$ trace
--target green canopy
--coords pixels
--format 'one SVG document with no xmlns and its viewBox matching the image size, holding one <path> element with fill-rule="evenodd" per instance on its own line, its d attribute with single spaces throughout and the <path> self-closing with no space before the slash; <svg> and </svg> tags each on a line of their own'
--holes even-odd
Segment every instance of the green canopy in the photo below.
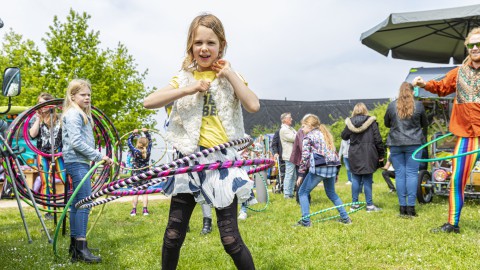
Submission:
<svg viewBox="0 0 480 270">
<path fill-rule="evenodd" d="M 463 7 L 403 13 L 393 13 L 381 23 L 369 30 L 363 33 L 360 38 L 361 42 L 368 47 L 386 56 L 390 53 L 393 58 L 426 62 L 435 63 L 450 63 L 450 60 L 453 56 L 453 63 L 458 64 L 462 63 L 467 54 L 464 44 L 464 40 L 469 31 L 473 28 L 480 26 L 480 5 L 472 5 Z"/>
</svg>

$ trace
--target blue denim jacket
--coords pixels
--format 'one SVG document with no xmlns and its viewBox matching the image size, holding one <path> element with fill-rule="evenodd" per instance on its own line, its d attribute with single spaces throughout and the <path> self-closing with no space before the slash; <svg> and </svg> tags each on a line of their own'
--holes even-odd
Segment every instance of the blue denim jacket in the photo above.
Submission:
<svg viewBox="0 0 480 270">
<path fill-rule="evenodd" d="M 92 161 L 98 161 L 102 160 L 103 155 L 95 149 L 95 145 L 92 127 L 89 123 L 85 124 L 80 111 L 78 109 L 72 108 L 65 113 L 62 122 L 62 132 L 63 154 L 64 162 L 67 163 L 79 162 L 88 164 Z"/>
</svg>

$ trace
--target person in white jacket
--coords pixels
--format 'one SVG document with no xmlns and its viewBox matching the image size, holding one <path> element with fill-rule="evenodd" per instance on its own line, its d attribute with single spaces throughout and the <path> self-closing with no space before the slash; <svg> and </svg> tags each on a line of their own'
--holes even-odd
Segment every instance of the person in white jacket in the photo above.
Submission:
<svg viewBox="0 0 480 270">
<path fill-rule="evenodd" d="M 296 130 L 291 126 L 293 120 L 290 112 L 282 113 L 281 117 L 282 125 L 279 133 L 282 147 L 282 159 L 285 163 L 284 193 L 284 198 L 294 198 L 294 185 L 296 178 L 296 169 L 294 163 L 290 162 L 290 158 L 293 148 L 293 144 L 295 140 Z"/>
</svg>

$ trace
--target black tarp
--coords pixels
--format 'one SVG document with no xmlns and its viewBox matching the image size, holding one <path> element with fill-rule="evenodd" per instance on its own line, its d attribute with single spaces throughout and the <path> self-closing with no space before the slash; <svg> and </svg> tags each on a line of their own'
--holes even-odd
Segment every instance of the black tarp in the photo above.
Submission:
<svg viewBox="0 0 480 270">
<path fill-rule="evenodd" d="M 244 124 L 246 133 L 251 134 L 253 127 L 258 126 L 270 127 L 281 124 L 280 117 L 282 113 L 289 112 L 291 113 L 294 120 L 293 125 L 301 120 L 304 115 L 310 113 L 317 115 L 323 124 L 333 124 L 339 117 L 344 118 L 349 117 L 353 108 L 357 103 L 362 102 L 366 105 L 369 110 L 373 110 L 378 105 L 389 102 L 389 99 L 384 98 L 382 99 L 363 99 L 341 100 L 317 101 L 300 101 L 278 100 L 273 100 L 261 99 L 260 104 L 261 106 L 259 112 L 255 113 L 248 113 L 243 109 Z"/>
</svg>

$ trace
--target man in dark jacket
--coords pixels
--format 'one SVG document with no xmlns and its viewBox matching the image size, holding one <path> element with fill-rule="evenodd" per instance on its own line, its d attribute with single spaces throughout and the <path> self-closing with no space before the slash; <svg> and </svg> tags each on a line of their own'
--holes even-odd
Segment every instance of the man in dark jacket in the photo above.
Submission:
<svg viewBox="0 0 480 270">
<path fill-rule="evenodd" d="M 281 157 L 282 155 L 282 147 L 280 138 L 279 133 L 280 130 L 277 130 L 274 135 L 272 139 L 271 145 L 271 149 L 274 156 L 275 161 L 279 161 L 278 168 L 279 166 L 278 179 L 278 184 L 277 188 L 278 192 L 276 193 L 280 193 L 283 192 L 283 181 L 285 173 L 285 164 Z"/>
</svg>

